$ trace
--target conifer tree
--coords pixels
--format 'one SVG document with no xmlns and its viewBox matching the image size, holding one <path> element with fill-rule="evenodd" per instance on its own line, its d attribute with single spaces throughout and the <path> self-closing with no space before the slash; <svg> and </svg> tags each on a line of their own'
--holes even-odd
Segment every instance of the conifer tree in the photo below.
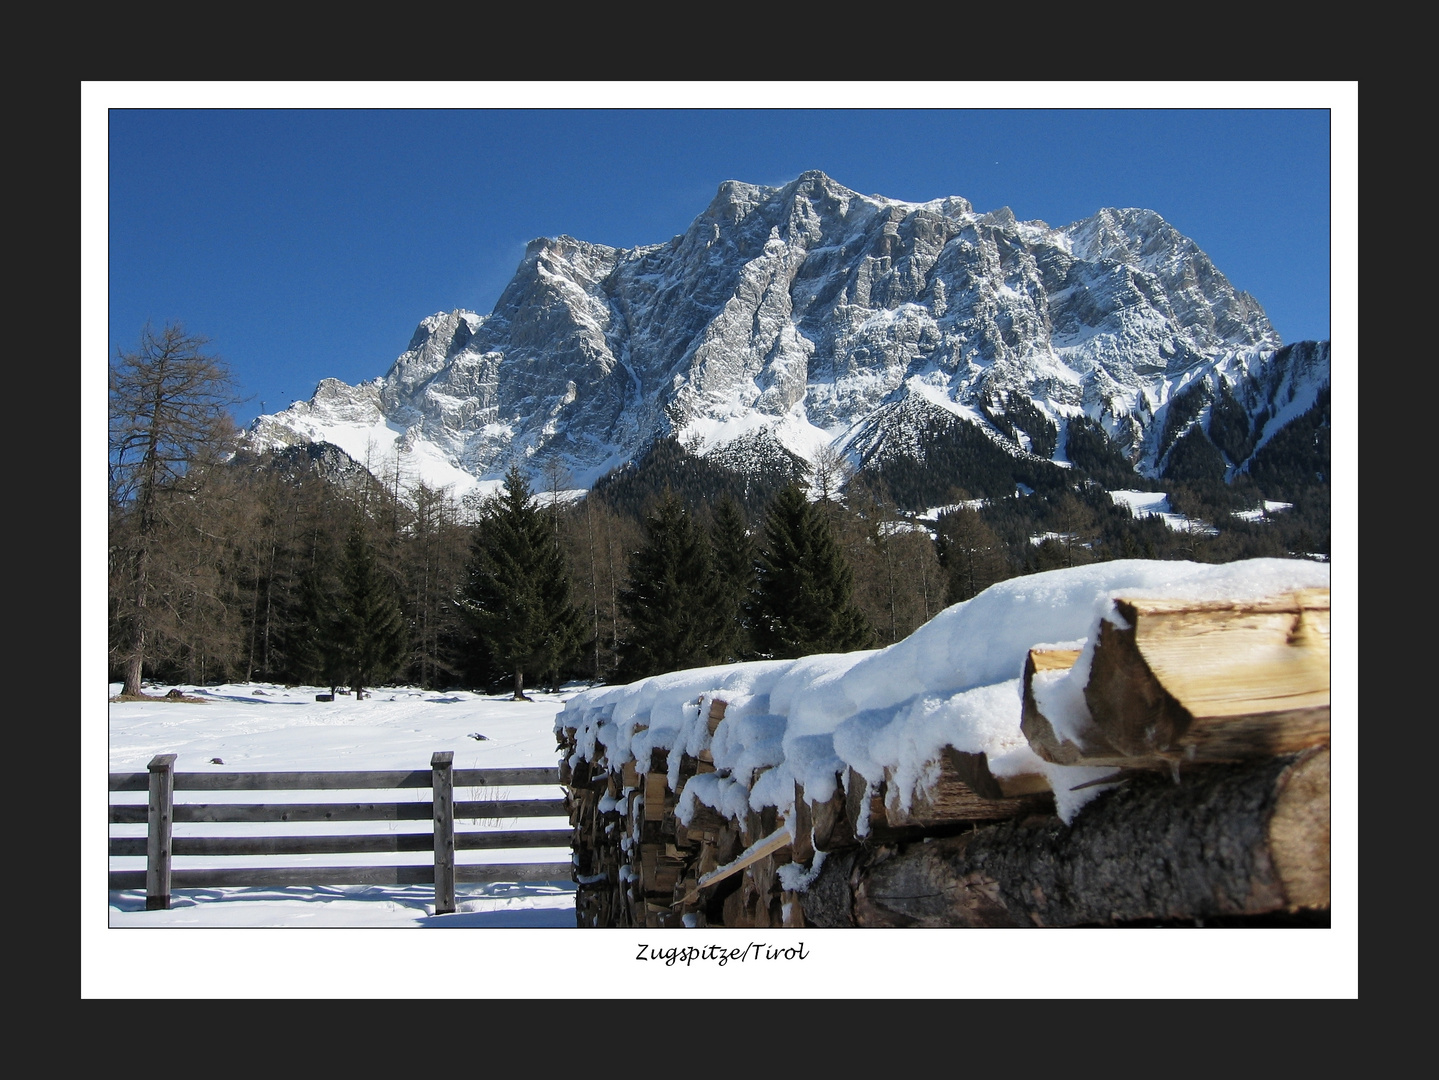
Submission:
<svg viewBox="0 0 1439 1080">
<path fill-rule="evenodd" d="M 792 658 L 816 653 L 849 651 L 868 647 L 874 639 L 873 629 L 853 601 L 852 573 L 836 543 L 824 513 L 808 502 L 798 486 L 792 485 L 781 491 L 770 504 L 765 523 L 765 545 L 759 556 L 758 616 L 755 627 L 757 647 L 763 654 L 777 658 Z"/>
<path fill-rule="evenodd" d="M 630 625 L 620 646 L 619 679 L 629 681 L 673 670 L 711 665 L 723 661 L 728 613 L 721 604 L 706 534 L 697 528 L 688 510 L 672 492 L 667 492 L 645 520 L 646 543 L 630 559 L 628 584 L 620 596 L 620 607 Z"/>
<path fill-rule="evenodd" d="M 436 489 L 422 482 L 412 487 L 408 515 L 398 553 L 406 584 L 406 604 L 412 615 L 413 628 L 410 664 L 414 677 L 422 687 L 452 686 L 460 673 L 459 658 L 469 632 L 453 599 L 464 578 L 464 567 L 468 551 L 469 531 L 459 520 L 458 507 L 445 489 Z"/>
<path fill-rule="evenodd" d="M 358 521 L 347 538 L 341 565 L 342 600 L 341 617 L 338 633 L 350 685 L 359 699 L 365 687 L 375 685 L 390 677 L 405 661 L 408 643 L 407 627 L 394 582 L 377 562 Z"/>
<path fill-rule="evenodd" d="M 625 585 L 627 553 L 637 550 L 642 543 L 643 527 L 641 522 L 619 513 L 592 493 L 567 509 L 560 517 L 561 536 L 568 553 L 575 602 L 584 612 L 586 623 L 585 674 L 598 684 L 616 669 L 621 632 L 619 594 Z"/>
<path fill-rule="evenodd" d="M 290 661 L 297 675 L 331 688 L 332 693 L 346 681 L 338 632 L 338 615 L 335 602 L 338 592 L 336 560 L 331 552 L 317 548 L 300 576 L 292 626 L 289 632 Z"/>
<path fill-rule="evenodd" d="M 720 658 L 737 661 L 749 658 L 753 653 L 752 626 L 757 584 L 755 565 L 756 553 L 744 513 L 732 497 L 725 496 L 716 509 L 710 537 L 711 551 L 716 574 L 718 607 L 724 614 L 724 628 L 718 646 Z"/>
<path fill-rule="evenodd" d="M 531 488 L 517 465 L 507 471 L 505 491 L 482 504 L 480 520 L 473 538 L 460 604 L 476 635 L 495 663 L 513 677 L 513 700 L 528 700 L 524 693 L 526 674 L 537 679 L 547 675 L 555 676 L 577 655 L 583 643 L 584 618 L 571 602 L 567 561 L 550 516 L 531 504 Z"/>
<path fill-rule="evenodd" d="M 939 557 L 947 578 L 947 603 L 952 604 L 970 599 L 991 585 L 1011 576 L 1003 542 L 976 509 L 965 505 L 941 513 L 938 520 L 938 543 Z"/>
<path fill-rule="evenodd" d="M 321 555 L 301 582 L 301 606 L 304 628 L 299 657 L 303 668 L 333 688 L 348 684 L 359 699 L 366 689 L 388 678 L 400 667 L 406 656 L 408 634 L 404 617 L 393 581 L 375 559 L 360 520 L 353 524 L 337 560 Z"/>
</svg>

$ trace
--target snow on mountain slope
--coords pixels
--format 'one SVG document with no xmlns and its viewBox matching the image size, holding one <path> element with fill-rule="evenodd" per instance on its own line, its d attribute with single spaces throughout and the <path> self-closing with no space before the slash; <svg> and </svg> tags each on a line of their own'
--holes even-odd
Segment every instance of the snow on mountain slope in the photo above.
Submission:
<svg viewBox="0 0 1439 1080">
<path fill-rule="evenodd" d="M 1017 220 L 1007 208 L 981 215 L 958 196 L 917 204 L 859 195 L 815 171 L 779 188 L 727 181 L 685 232 L 666 243 L 621 250 L 564 236 L 534 241 L 491 314 L 455 311 L 427 316 L 385 376 L 355 387 L 325 379 L 312 400 L 257 420 L 248 435 L 256 450 L 306 441 L 331 441 L 374 470 L 465 490 L 499 479 L 513 459 L 525 462 L 535 477 L 557 465 L 569 486 L 588 487 L 607 471 L 639 456 L 656 436 L 673 434 L 706 453 L 765 435 L 804 459 L 830 444 L 857 458 L 883 447 L 901 453 L 918 419 L 934 408 L 979 424 L 1016 453 L 1032 451 L 1035 422 L 1056 427 L 1081 413 L 1097 421 L 1140 471 L 1153 475 L 1184 424 L 1206 423 L 1221 386 L 1265 437 L 1328 383 L 1328 346 L 1285 351 L 1256 300 L 1234 289 L 1197 246 L 1149 209 L 1107 209 L 1062 228 Z M 1166 421 L 1178 393 L 1201 383 L 1210 395 L 1182 425 Z M 1062 439 L 1049 456 L 1064 462 Z"/>
</svg>

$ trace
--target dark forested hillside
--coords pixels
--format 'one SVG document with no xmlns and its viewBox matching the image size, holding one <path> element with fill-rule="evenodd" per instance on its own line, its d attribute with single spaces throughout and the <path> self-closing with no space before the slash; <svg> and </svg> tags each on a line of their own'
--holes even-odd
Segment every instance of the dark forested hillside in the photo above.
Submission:
<svg viewBox="0 0 1439 1080">
<path fill-rule="evenodd" d="M 1063 489 L 1068 479 L 1065 470 L 1051 462 L 1034 456 L 1017 457 L 975 425 L 946 414 L 933 419 L 918 436 L 916 452 L 909 454 L 892 454 L 862 463 L 862 471 L 869 472 L 882 483 L 898 506 L 911 511 L 945 504 L 954 485 L 961 485 L 977 497 L 1002 497 L 1012 493 L 1018 483 L 1038 491 L 1051 492 Z"/>
<path fill-rule="evenodd" d="M 604 476 L 594 487 L 594 495 L 616 511 L 640 518 L 665 492 L 671 492 L 687 505 L 695 507 L 715 507 L 725 498 L 731 498 L 752 515 L 760 513 L 775 493 L 802 475 L 802 464 L 796 459 L 764 462 L 759 472 L 742 472 L 689 451 L 674 438 L 659 439 L 637 460 Z"/>
<path fill-rule="evenodd" d="M 1163 487 L 1172 513 L 1190 519 L 1180 529 L 1117 505 L 1109 490 L 1149 488 L 1095 424 L 1073 419 L 1054 433 L 1072 466 L 1010 456 L 972 424 L 939 422 L 919 440 L 919 457 L 878 459 L 855 471 L 833 454 L 811 467 L 773 455 L 760 475 L 747 475 L 665 439 L 638 461 L 603 478 L 589 496 L 569 505 L 552 504 L 534 520 L 534 544 L 551 546 L 564 565 L 572 641 L 537 679 L 603 681 L 694 664 L 900 640 L 941 610 L 1009 577 L 1122 557 L 1218 562 L 1258 556 L 1327 557 L 1329 546 L 1328 406 L 1324 394 L 1314 408 L 1254 451 L 1245 470 L 1234 470 L 1232 456 L 1252 450 L 1256 438 L 1220 399 L 1208 432 L 1191 424 L 1170 445 Z M 345 552 L 364 542 L 371 590 L 395 599 L 403 625 L 387 639 L 405 645 L 388 677 L 425 686 L 509 687 L 505 645 L 463 612 L 478 537 L 496 527 L 483 502 L 460 505 L 445 491 L 374 476 L 334 446 L 314 446 L 193 463 L 182 484 L 163 492 L 166 515 L 150 526 L 148 561 L 158 599 L 148 615 L 145 678 L 199 682 L 238 679 L 292 682 L 346 678 L 316 645 L 335 638 Z M 111 676 L 120 677 L 131 635 L 125 590 L 139 517 L 136 505 L 117 498 L 111 507 Z M 812 529 L 830 585 L 778 573 L 774 530 L 783 519 L 794 547 Z M 809 607 L 809 591 L 836 588 L 843 592 L 816 601 L 844 610 L 844 633 L 777 629 Z M 994 404 L 994 416 L 1033 437 L 1040 418 Z M 795 490 L 806 492 L 803 524 L 793 503 Z M 724 613 L 707 622 L 696 607 Z"/>
</svg>

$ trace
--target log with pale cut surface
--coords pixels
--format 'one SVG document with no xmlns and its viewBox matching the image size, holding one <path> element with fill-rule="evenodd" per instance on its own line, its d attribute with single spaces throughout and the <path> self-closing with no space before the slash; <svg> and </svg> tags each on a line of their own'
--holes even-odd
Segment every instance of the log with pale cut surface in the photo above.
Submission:
<svg viewBox="0 0 1439 1080">
<path fill-rule="evenodd" d="M 1041 684 L 1072 667 L 1080 654 L 1073 650 L 1030 650 L 1025 666 L 1021 728 L 1035 752 L 1045 760 L 1066 765 L 1166 768 L 1178 762 L 1228 762 L 1289 753 L 1329 743 L 1329 590 L 1310 589 L 1252 601 L 1192 601 L 1128 597 L 1115 600 L 1118 621 L 1102 620 L 1082 695 L 1089 714 L 1079 731 L 1071 721 L 1062 736 L 1042 706 Z"/>
<path fill-rule="evenodd" d="M 1293 752 L 1328 743 L 1330 695 L 1329 590 L 1312 589 L 1250 602 L 1189 602 L 1163 599 L 1119 598 L 1114 605 L 1127 628 L 1105 620 L 1101 626 L 1084 695 L 1101 738 L 1125 755 L 1197 761 L 1228 761 Z"/>
<path fill-rule="evenodd" d="M 1045 761 L 1063 765 L 1102 764 L 1125 757 L 1106 741 L 1097 729 L 1090 724 L 1081 732 L 1070 735 L 1061 734 L 1050 717 L 1046 715 L 1040 703 L 1040 686 L 1042 682 L 1067 675 L 1080 656 L 1080 650 L 1037 648 L 1028 652 L 1022 679 L 1023 687 L 1020 728 L 1035 753 Z"/>
</svg>

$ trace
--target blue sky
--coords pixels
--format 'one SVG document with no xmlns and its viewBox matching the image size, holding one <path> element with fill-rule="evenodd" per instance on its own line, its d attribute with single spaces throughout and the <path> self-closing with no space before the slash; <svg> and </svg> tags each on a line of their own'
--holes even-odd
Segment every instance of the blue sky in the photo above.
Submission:
<svg viewBox="0 0 1439 1080">
<path fill-rule="evenodd" d="M 982 212 L 1007 205 L 1020 217 L 1063 225 L 1109 205 L 1151 208 L 1200 245 L 1232 283 L 1256 297 L 1285 341 L 1331 337 L 1331 104 L 1348 102 L 1341 84 L 1044 84 L 462 84 L 88 84 L 82 94 L 86 315 L 107 309 L 107 359 L 135 343 L 145 322 L 181 321 L 229 361 L 249 401 L 234 410 L 240 423 L 310 396 L 322 377 L 358 382 L 385 374 L 423 316 L 459 307 L 488 313 L 534 237 L 562 234 L 624 247 L 665 241 L 686 228 L 727 178 L 778 186 L 813 168 L 862 193 L 915 201 L 960 194 Z M 97 338 L 85 334 L 88 367 Z M 1347 169 L 1342 137 L 1334 159 Z"/>
</svg>

